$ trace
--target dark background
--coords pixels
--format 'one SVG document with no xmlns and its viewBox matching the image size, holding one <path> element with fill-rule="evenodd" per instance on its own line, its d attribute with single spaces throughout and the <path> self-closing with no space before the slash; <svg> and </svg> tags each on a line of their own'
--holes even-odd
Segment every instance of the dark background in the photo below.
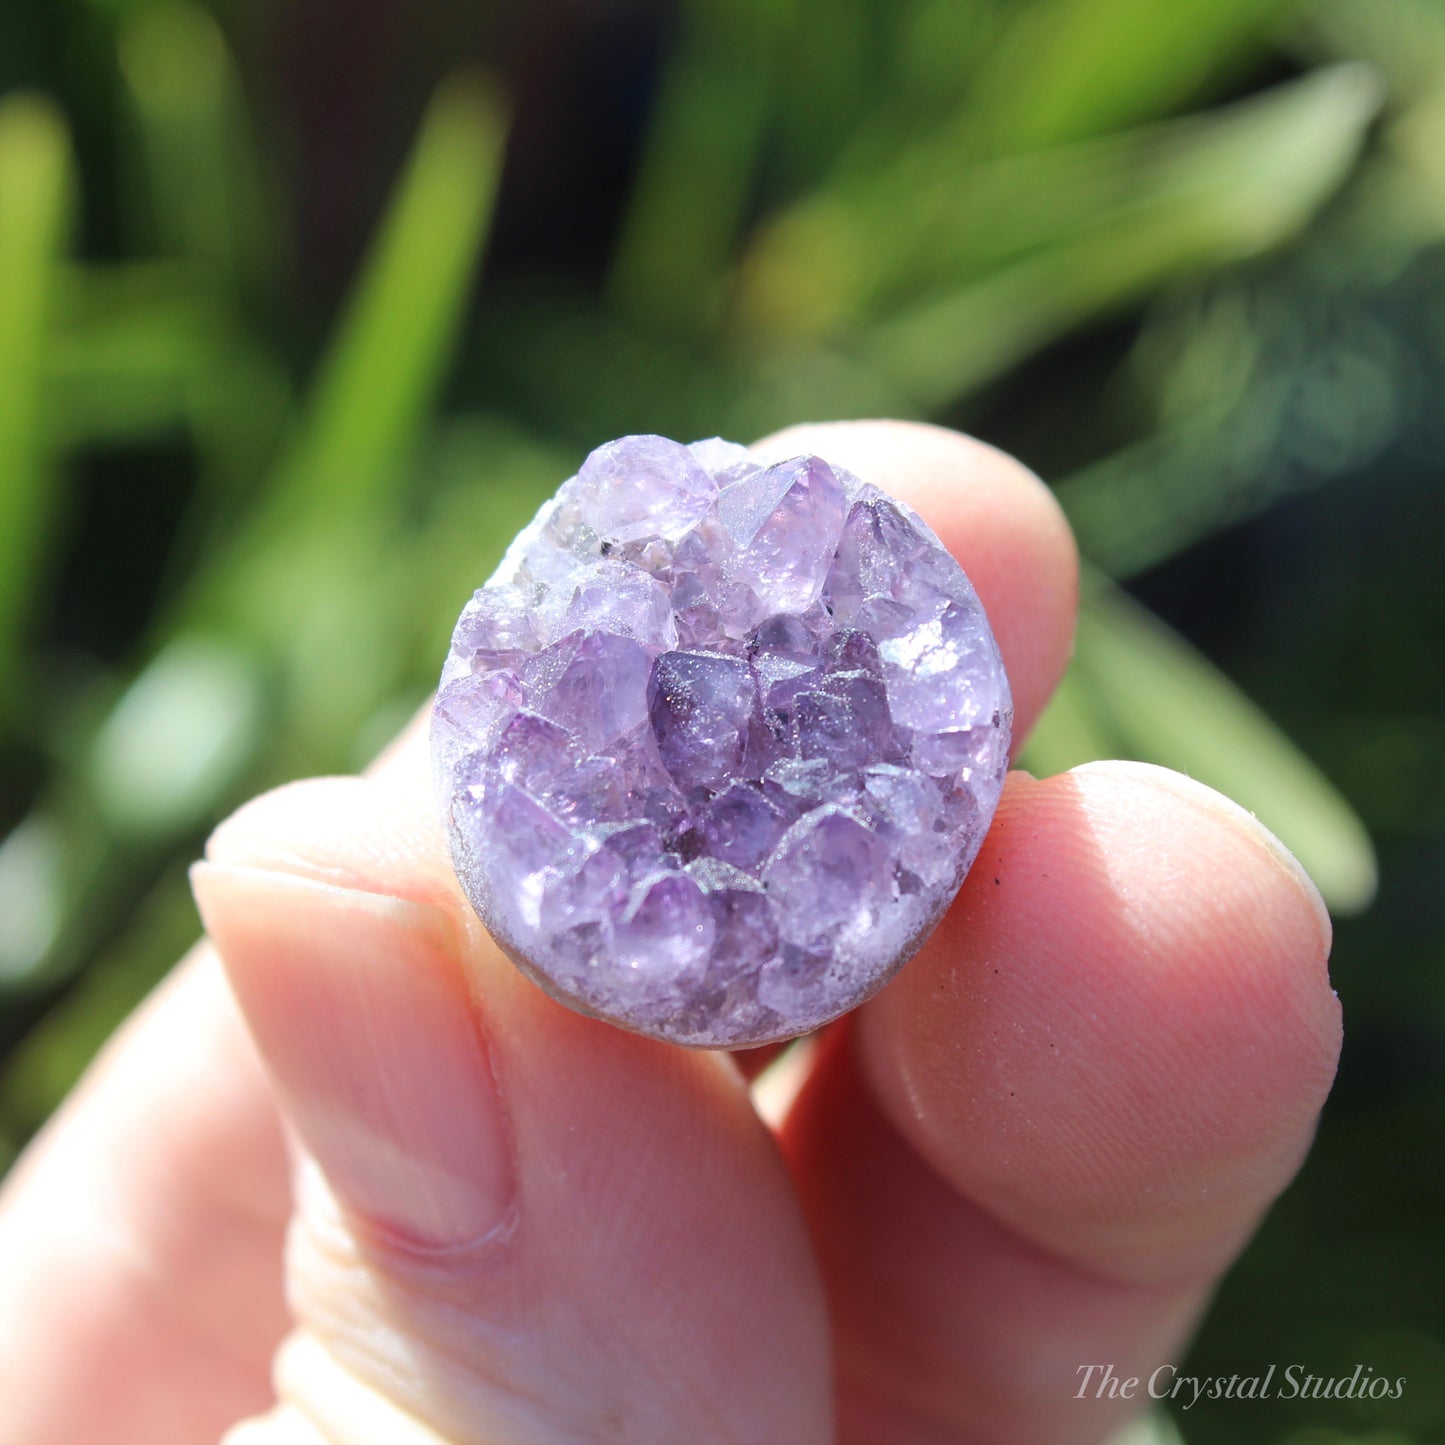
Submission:
<svg viewBox="0 0 1445 1445">
<path fill-rule="evenodd" d="M 1333 973 L 1347 1017 L 1345 1061 L 1310 1160 L 1224 1288 L 1185 1369 L 1258 1375 L 1271 1361 L 1334 1377 L 1362 1365 L 1409 1382 L 1402 1401 L 1205 1403 L 1156 1426 L 1155 1440 L 1394 1444 L 1445 1440 L 1445 787 L 1445 506 L 1445 6 L 1432 0 L 957 0 L 751 0 L 200 4 L 161 0 L 8 0 L 0 30 L 0 1165 L 37 1129 L 105 1035 L 196 932 L 183 871 L 220 815 L 269 782 L 361 763 L 426 695 L 458 607 L 519 525 L 593 444 L 628 431 L 747 438 L 793 420 L 890 413 L 939 419 L 1010 449 L 1055 484 L 1093 569 L 1075 671 L 1022 759 L 1037 771 L 1109 754 L 1182 766 L 1253 807 L 1307 862 L 1338 918 Z"/>
</svg>

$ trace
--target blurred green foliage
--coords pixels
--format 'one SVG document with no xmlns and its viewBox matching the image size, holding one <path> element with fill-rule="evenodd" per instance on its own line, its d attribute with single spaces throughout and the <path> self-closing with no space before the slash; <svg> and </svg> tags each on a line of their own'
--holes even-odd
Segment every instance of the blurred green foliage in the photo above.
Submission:
<svg viewBox="0 0 1445 1445">
<path fill-rule="evenodd" d="M 41 1123 L 116 1022 L 195 933 L 183 869 L 213 821 L 254 790 L 298 774 L 357 767 L 425 697 L 461 601 L 587 446 L 630 430 L 745 437 L 803 418 L 892 413 L 966 422 L 983 410 L 1064 415 L 1077 394 L 1091 411 L 1056 487 L 1090 562 L 1075 666 L 1021 760 L 1047 772 L 1096 756 L 1131 755 L 1187 770 L 1252 807 L 1307 863 L 1337 915 L 1358 913 L 1376 892 L 1375 844 L 1356 811 L 1367 783 L 1383 822 L 1419 827 L 1419 780 L 1445 753 L 1429 704 L 1390 720 L 1388 757 L 1348 738 L 1351 711 L 1289 703 L 1315 761 L 1212 663 L 1119 587 L 1235 526 L 1368 467 L 1394 445 L 1439 446 L 1420 420 L 1420 376 L 1445 385 L 1445 308 L 1402 303 L 1432 361 L 1406 351 L 1381 297 L 1438 293 L 1445 242 L 1445 7 L 1433 0 L 878 0 L 681 0 L 601 281 L 542 273 L 476 290 L 508 142 L 507 82 L 463 72 L 441 77 L 327 341 L 302 362 L 286 315 L 297 289 L 297 199 L 249 19 L 184 0 L 61 0 L 0 21 L 0 58 L 43 33 L 0 97 L 0 790 L 0 1164 Z M 1422 1384 L 1394 1417 L 1284 1410 L 1175 1421 L 1186 1439 L 1288 1440 L 1293 1445 L 1445 1439 L 1445 1409 L 1420 1403 L 1445 1380 L 1438 1308 L 1426 1303 L 1332 1321 L 1330 1300 L 1366 1295 L 1370 1260 L 1356 1261 L 1344 1297 L 1306 1288 L 1320 1325 L 1266 1340 L 1249 1333 L 1250 1303 L 1296 1287 L 1320 1256 L 1288 1253 L 1274 1224 L 1227 1289 L 1220 1312 L 1252 1354 L 1206 1332 L 1200 1358 L 1247 1368 L 1309 1345 L 1347 1374 L 1359 1350 L 1416 1361 Z M 86 504 L 76 479 L 94 460 L 153 445 L 184 456 L 184 507 L 160 537 L 160 594 L 110 658 L 56 640 L 67 543 Z M 1305 1187 L 1278 1214 L 1329 1253 Z M 84 92 L 89 143 L 79 167 L 64 102 Z M 1351 1199 L 1363 1188 L 1325 1140 L 1323 1169 Z M 115 220 L 105 245 L 77 237 L 88 208 Z M 1445 1121 L 1433 1103 L 1398 1138 Z M 1349 773 L 1353 807 L 1319 762 Z"/>
</svg>

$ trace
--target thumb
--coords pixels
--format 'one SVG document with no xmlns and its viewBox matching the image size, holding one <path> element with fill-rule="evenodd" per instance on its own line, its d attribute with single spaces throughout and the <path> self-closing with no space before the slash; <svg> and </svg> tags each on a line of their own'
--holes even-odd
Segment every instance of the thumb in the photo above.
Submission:
<svg viewBox="0 0 1445 1445">
<path fill-rule="evenodd" d="M 397 791 L 359 780 L 324 780 L 286 788 L 250 805 L 218 831 L 192 876 L 196 900 L 269 1076 L 298 1153 L 297 1215 L 290 1231 L 286 1277 L 296 1328 L 275 1360 L 276 1410 L 234 1429 L 226 1445 L 430 1445 L 594 1439 L 825 1438 L 828 1354 L 819 1286 L 785 1170 L 730 1061 L 633 1037 L 563 1009 L 516 974 L 464 908 L 439 847 Z"/>
</svg>

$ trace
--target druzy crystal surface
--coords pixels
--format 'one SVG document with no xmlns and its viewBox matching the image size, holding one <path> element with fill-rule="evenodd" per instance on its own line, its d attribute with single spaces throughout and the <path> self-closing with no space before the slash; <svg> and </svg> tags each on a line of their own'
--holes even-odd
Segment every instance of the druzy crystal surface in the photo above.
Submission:
<svg viewBox="0 0 1445 1445">
<path fill-rule="evenodd" d="M 1006 771 L 1011 711 L 1007 680 L 982 606 L 962 570 L 918 517 L 882 492 L 813 455 L 770 463 L 718 438 L 686 446 L 657 436 L 631 436 L 600 446 L 514 542 L 493 578 L 469 601 L 456 627 L 433 714 L 433 748 L 448 834 L 460 880 L 483 921 L 515 962 L 555 997 L 628 1028 L 688 1045 L 733 1047 L 793 1036 L 831 1020 L 875 991 L 920 945 L 955 894 L 986 832 Z"/>
</svg>

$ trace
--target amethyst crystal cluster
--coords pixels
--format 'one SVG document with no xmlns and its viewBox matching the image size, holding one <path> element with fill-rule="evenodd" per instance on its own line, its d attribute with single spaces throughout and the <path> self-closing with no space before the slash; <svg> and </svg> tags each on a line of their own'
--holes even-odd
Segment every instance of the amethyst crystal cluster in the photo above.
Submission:
<svg viewBox="0 0 1445 1445">
<path fill-rule="evenodd" d="M 872 994 L 917 948 L 954 896 L 990 822 L 1006 768 L 1011 712 L 1007 681 L 985 614 L 964 572 L 913 512 L 814 455 L 769 464 L 721 439 L 687 445 L 640 435 L 599 447 L 511 546 L 494 578 L 467 603 L 455 631 L 434 711 L 433 743 L 449 838 L 460 879 L 479 915 L 513 960 L 556 998 L 627 1028 L 692 1046 L 739 1046 L 792 1036 L 828 1021 Z"/>
</svg>

